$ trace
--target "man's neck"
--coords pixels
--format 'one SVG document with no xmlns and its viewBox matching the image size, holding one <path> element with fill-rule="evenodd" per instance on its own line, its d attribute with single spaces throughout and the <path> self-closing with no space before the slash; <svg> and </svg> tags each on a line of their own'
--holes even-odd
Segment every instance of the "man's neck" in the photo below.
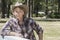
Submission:
<svg viewBox="0 0 60 40">
<path fill-rule="evenodd" d="M 18 19 L 20 24 L 23 24 L 23 18 L 19 18 L 21 19 Z"/>
</svg>

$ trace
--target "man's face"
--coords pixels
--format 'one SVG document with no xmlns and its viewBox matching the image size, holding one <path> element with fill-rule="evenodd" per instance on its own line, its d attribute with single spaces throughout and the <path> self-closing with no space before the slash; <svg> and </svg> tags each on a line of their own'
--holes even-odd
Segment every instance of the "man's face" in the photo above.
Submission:
<svg viewBox="0 0 60 40">
<path fill-rule="evenodd" d="M 14 9 L 13 14 L 17 19 L 18 17 L 18 19 L 23 17 L 24 13 L 24 11 L 17 7 L 17 8 Z"/>
</svg>

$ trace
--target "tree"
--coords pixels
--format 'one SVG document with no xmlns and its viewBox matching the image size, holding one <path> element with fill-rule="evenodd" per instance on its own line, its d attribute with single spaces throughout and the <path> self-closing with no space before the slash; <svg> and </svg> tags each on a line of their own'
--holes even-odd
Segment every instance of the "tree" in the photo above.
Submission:
<svg viewBox="0 0 60 40">
<path fill-rule="evenodd" d="M 1 9 L 2 7 L 2 18 L 5 18 L 6 10 L 6 0 L 1 0 L 2 4 Z"/>
<path fill-rule="evenodd" d="M 7 0 L 7 18 L 9 18 L 10 10 L 10 6 L 12 3 L 12 1 L 11 0 Z"/>
<path fill-rule="evenodd" d="M 38 12 L 41 8 L 40 2 L 44 0 L 34 0 L 34 13 L 36 13 L 36 17 L 38 17 Z"/>
<path fill-rule="evenodd" d="M 11 0 L 1 0 L 1 3 L 2 7 L 1 5 L 2 14 L 2 18 L 6 18 L 5 17 L 9 18 L 10 8 L 11 3 L 12 4 Z M 6 14 L 6 15 L 5 16 L 5 14 Z"/>
<path fill-rule="evenodd" d="M 60 0 L 58 0 L 58 13 L 60 13 Z"/>
</svg>

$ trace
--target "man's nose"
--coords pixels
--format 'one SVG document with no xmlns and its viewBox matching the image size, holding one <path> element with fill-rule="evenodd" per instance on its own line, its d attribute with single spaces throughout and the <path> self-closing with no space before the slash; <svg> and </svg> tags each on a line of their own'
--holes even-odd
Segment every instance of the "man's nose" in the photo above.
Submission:
<svg viewBox="0 0 60 40">
<path fill-rule="evenodd" d="M 15 17 L 18 13 L 14 12 Z"/>
</svg>

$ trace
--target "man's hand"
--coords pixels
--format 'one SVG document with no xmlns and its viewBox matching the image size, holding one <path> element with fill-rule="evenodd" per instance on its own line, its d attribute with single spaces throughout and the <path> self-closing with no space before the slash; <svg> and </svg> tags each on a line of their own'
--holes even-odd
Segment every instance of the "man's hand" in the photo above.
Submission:
<svg viewBox="0 0 60 40">
<path fill-rule="evenodd" d="M 18 36 L 23 37 L 22 34 L 21 34 L 14 32 L 10 32 L 9 35 L 12 36 L 17 36 L 20 37 Z"/>
</svg>

